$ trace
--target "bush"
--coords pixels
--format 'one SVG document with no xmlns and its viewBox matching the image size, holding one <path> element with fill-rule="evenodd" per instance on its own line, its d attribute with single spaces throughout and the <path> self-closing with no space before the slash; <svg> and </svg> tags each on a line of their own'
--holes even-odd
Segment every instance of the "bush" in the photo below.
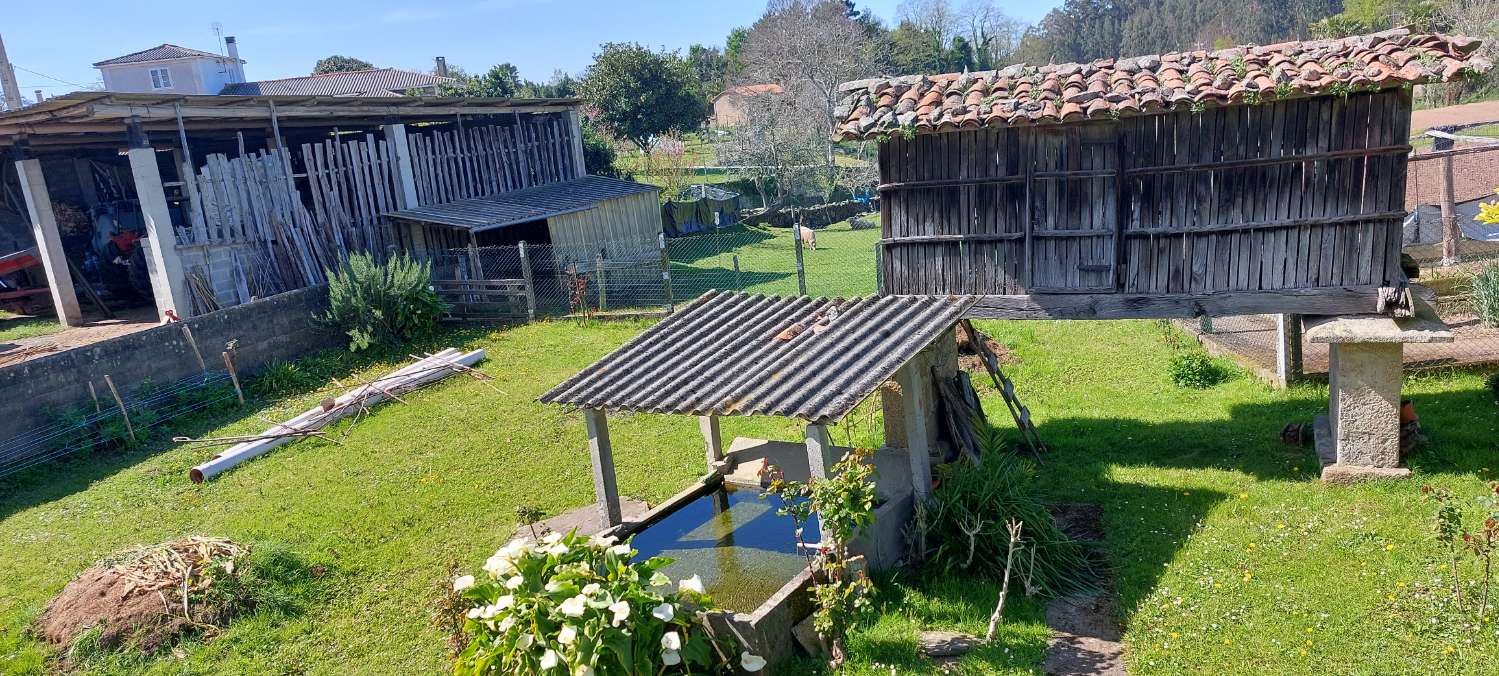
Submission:
<svg viewBox="0 0 1499 676">
<path fill-rule="evenodd" d="M 352 254 L 344 260 L 337 271 L 328 270 L 329 310 L 315 317 L 317 323 L 350 336 L 350 351 L 359 351 L 380 343 L 406 341 L 432 333 L 442 310 L 442 303 L 431 287 L 431 264 L 417 261 L 400 252 L 381 264 L 367 254 Z"/>
<path fill-rule="evenodd" d="M 1495 372 L 1487 377 L 1485 383 L 1486 388 L 1499 400 L 1499 372 Z"/>
<path fill-rule="evenodd" d="M 1475 313 L 1484 324 L 1493 327 L 1499 327 L 1499 264 L 1489 266 L 1484 270 L 1475 274 L 1472 279 L 1470 293 Z"/>
<path fill-rule="evenodd" d="M 1055 596 L 1094 588 L 1093 569 L 1083 545 L 1062 532 L 1044 503 L 1036 496 L 1033 486 L 1034 464 L 1000 448 L 985 448 L 979 465 L 965 459 L 936 469 L 940 484 L 933 492 L 926 507 L 927 542 L 931 547 L 928 564 L 944 573 L 962 572 L 997 579 L 1003 576 L 1009 538 L 1005 523 L 1012 519 L 1024 522 L 1023 534 L 1015 562 L 1016 577 L 1025 583 L 1027 593 Z M 984 439 L 998 439 L 998 435 L 984 434 Z"/>
<path fill-rule="evenodd" d="M 1180 351 L 1173 354 L 1168 364 L 1168 373 L 1172 382 L 1179 387 L 1197 389 L 1202 389 L 1214 386 L 1228 379 L 1229 372 L 1206 354 L 1196 351 Z"/>
<path fill-rule="evenodd" d="M 658 571 L 671 561 L 657 556 L 642 562 L 631 561 L 637 552 L 611 537 L 585 538 L 574 533 L 548 535 L 537 547 L 522 539 L 513 541 L 485 561 L 483 577 L 464 575 L 452 584 L 467 607 L 464 631 L 471 639 L 455 663 L 455 674 L 536 674 L 562 666 L 567 674 L 641 674 L 728 673 L 738 666 L 754 671 L 764 667 L 764 660 L 748 653 L 737 653 L 726 639 L 712 634 L 700 614 L 717 609 L 696 576 L 680 581 L 677 591 L 670 591 L 670 580 Z"/>
</svg>

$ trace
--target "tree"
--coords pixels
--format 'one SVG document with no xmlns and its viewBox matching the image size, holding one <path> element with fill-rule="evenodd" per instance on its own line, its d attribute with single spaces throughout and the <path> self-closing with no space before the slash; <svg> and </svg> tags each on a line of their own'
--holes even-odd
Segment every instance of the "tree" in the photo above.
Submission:
<svg viewBox="0 0 1499 676">
<path fill-rule="evenodd" d="M 439 88 L 440 95 L 449 96 L 486 97 L 507 98 L 516 96 L 522 84 L 517 68 L 509 63 L 502 63 L 494 66 L 483 74 L 476 76 L 467 76 L 460 71 L 456 74 L 455 82 L 442 84 Z M 450 69 L 450 76 L 454 76 L 454 72 Z"/>
<path fill-rule="evenodd" d="M 766 12 L 749 31 L 744 48 L 744 56 L 748 74 L 758 82 L 780 84 L 806 125 L 822 139 L 822 182 L 826 195 L 831 195 L 839 170 L 835 160 L 833 136 L 841 117 L 837 109 L 841 98 L 837 87 L 843 82 L 872 76 L 880 72 L 880 45 L 868 35 L 864 26 L 849 17 L 842 0 L 770 0 Z"/>
<path fill-rule="evenodd" d="M 804 122 L 803 113 L 790 97 L 770 93 L 746 96 L 741 103 L 744 120 L 713 144 L 719 163 L 738 167 L 736 174 L 750 180 L 767 208 L 782 204 L 788 196 L 806 191 L 813 184 L 825 139 Z"/>
<path fill-rule="evenodd" d="M 580 120 L 582 129 L 586 174 L 625 179 L 630 178 L 616 166 L 617 155 L 614 142 L 597 129 L 590 116 L 585 114 Z"/>
<path fill-rule="evenodd" d="M 748 29 L 743 27 L 736 27 L 728 34 L 725 44 L 724 55 L 726 62 L 726 79 L 731 81 L 737 76 L 743 73 L 745 66 L 743 58 L 743 47 L 748 34 Z"/>
<path fill-rule="evenodd" d="M 371 69 L 375 67 L 369 62 L 356 58 L 340 55 L 333 55 L 317 61 L 312 72 L 313 75 L 318 75 L 337 72 L 346 72 Z"/>
<path fill-rule="evenodd" d="M 580 94 L 598 111 L 596 119 L 601 128 L 617 138 L 629 141 L 643 152 L 648 152 L 652 137 L 671 131 L 692 131 L 707 118 L 708 105 L 690 68 L 676 52 L 655 52 L 634 43 L 605 43 L 581 80 Z"/>
<path fill-rule="evenodd" d="M 728 63 L 723 53 L 717 47 L 708 47 L 698 44 L 694 44 L 689 47 L 686 59 L 688 65 L 691 69 L 704 96 L 711 99 L 724 91 Z"/>
</svg>

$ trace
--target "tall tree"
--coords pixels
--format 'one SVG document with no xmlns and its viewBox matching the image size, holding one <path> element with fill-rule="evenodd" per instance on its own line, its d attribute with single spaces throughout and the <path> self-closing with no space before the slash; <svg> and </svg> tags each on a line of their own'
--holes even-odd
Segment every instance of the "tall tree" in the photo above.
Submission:
<svg viewBox="0 0 1499 676">
<path fill-rule="evenodd" d="M 748 35 L 748 29 L 743 27 L 735 27 L 728 35 L 725 42 L 724 56 L 726 61 L 726 82 L 736 82 L 738 77 L 743 74 L 745 67 L 743 51 L 745 41 Z"/>
<path fill-rule="evenodd" d="M 601 128 L 617 138 L 629 141 L 643 152 L 649 151 L 652 138 L 670 131 L 686 132 L 697 128 L 707 117 L 708 105 L 690 68 L 676 52 L 654 52 L 635 43 L 605 43 L 584 74 L 579 92 L 597 110 L 596 119 Z"/>
<path fill-rule="evenodd" d="M 522 84 L 517 67 L 509 63 L 502 63 L 494 66 L 483 74 L 476 76 L 467 76 L 460 71 L 456 72 L 450 69 L 450 76 L 455 77 L 455 82 L 443 84 L 439 88 L 439 94 L 447 96 L 491 97 L 502 98 L 515 97 Z"/>
<path fill-rule="evenodd" d="M 807 123 L 823 140 L 823 184 L 828 195 L 837 183 L 838 172 L 832 138 L 839 120 L 837 112 L 840 97 L 837 87 L 843 82 L 871 76 L 880 72 L 879 46 L 867 33 L 864 26 L 849 17 L 842 0 L 770 0 L 766 12 L 750 30 L 743 50 L 748 73 L 759 81 L 781 85 Z"/>
<path fill-rule="evenodd" d="M 356 58 L 340 55 L 331 55 L 317 61 L 312 72 L 313 75 L 317 75 L 336 72 L 345 72 L 371 69 L 375 67 L 369 62 Z"/>
<path fill-rule="evenodd" d="M 709 47 L 694 43 L 688 49 L 686 60 L 694 75 L 703 94 L 710 99 L 724 91 L 728 62 L 723 53 L 717 47 Z"/>
</svg>

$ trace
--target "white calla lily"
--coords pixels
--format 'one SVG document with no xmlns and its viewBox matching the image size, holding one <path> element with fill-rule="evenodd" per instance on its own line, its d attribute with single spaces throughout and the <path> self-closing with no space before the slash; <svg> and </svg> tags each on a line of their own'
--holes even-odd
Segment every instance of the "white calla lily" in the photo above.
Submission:
<svg viewBox="0 0 1499 676">
<path fill-rule="evenodd" d="M 613 614 L 611 625 L 617 627 L 623 622 L 629 618 L 631 610 L 629 603 L 625 601 L 619 601 L 607 607 Z"/>
<path fill-rule="evenodd" d="M 678 585 L 679 591 L 691 591 L 698 594 L 704 594 L 705 590 L 702 582 L 700 576 L 695 574 L 692 577 L 681 580 Z"/>
<path fill-rule="evenodd" d="M 547 649 L 540 661 L 540 667 L 544 670 L 549 670 L 558 666 L 560 662 L 560 657 L 556 651 L 552 649 Z"/>
<path fill-rule="evenodd" d="M 453 590 L 456 592 L 460 592 L 472 588 L 475 584 L 476 581 L 474 575 L 465 575 L 457 578 L 453 581 Z"/>
<path fill-rule="evenodd" d="M 565 625 L 559 632 L 557 639 L 560 644 L 569 645 L 575 643 L 577 635 L 576 628 L 571 625 Z"/>
<path fill-rule="evenodd" d="M 661 644 L 664 650 L 676 651 L 681 649 L 682 643 L 680 635 L 675 630 L 664 634 L 661 640 Z"/>
<path fill-rule="evenodd" d="M 675 607 L 670 603 L 663 603 L 652 609 L 652 616 L 664 622 L 669 622 L 675 618 Z"/>
<path fill-rule="evenodd" d="M 507 589 L 515 590 L 521 587 L 525 582 L 523 576 L 519 575 L 515 575 L 506 581 L 505 585 Z"/>
<path fill-rule="evenodd" d="M 744 670 L 750 672 L 758 672 L 766 666 L 766 659 L 746 651 L 741 654 L 741 665 Z"/>
<path fill-rule="evenodd" d="M 586 607 L 586 597 L 580 594 L 563 601 L 559 608 L 564 615 L 572 617 L 579 617 L 584 614 Z"/>
<path fill-rule="evenodd" d="M 677 650 L 663 650 L 661 654 L 662 663 L 666 666 L 673 666 L 681 663 L 681 659 Z"/>
</svg>

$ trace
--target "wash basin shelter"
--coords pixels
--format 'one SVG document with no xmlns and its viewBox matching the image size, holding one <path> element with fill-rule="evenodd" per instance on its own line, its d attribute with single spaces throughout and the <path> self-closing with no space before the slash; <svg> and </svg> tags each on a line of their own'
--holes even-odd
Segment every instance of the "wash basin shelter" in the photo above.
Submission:
<svg viewBox="0 0 1499 676">
<path fill-rule="evenodd" d="M 540 397 L 540 402 L 580 408 L 587 426 L 597 498 L 610 526 L 622 522 L 606 416 L 609 411 L 698 416 L 710 472 L 732 472 L 734 457 L 727 460 L 719 429 L 720 416 L 769 414 L 805 421 L 806 474 L 824 478 L 839 459 L 827 430 L 893 377 L 900 386 L 901 435 L 896 441 L 887 433 L 887 444 L 900 443 L 909 459 L 911 495 L 921 498 L 931 489 L 930 451 L 935 443 L 933 365 L 945 348 L 955 351 L 952 330 L 972 304 L 970 298 L 939 296 L 875 296 L 845 299 L 773 296 L 712 290 Z"/>
</svg>

